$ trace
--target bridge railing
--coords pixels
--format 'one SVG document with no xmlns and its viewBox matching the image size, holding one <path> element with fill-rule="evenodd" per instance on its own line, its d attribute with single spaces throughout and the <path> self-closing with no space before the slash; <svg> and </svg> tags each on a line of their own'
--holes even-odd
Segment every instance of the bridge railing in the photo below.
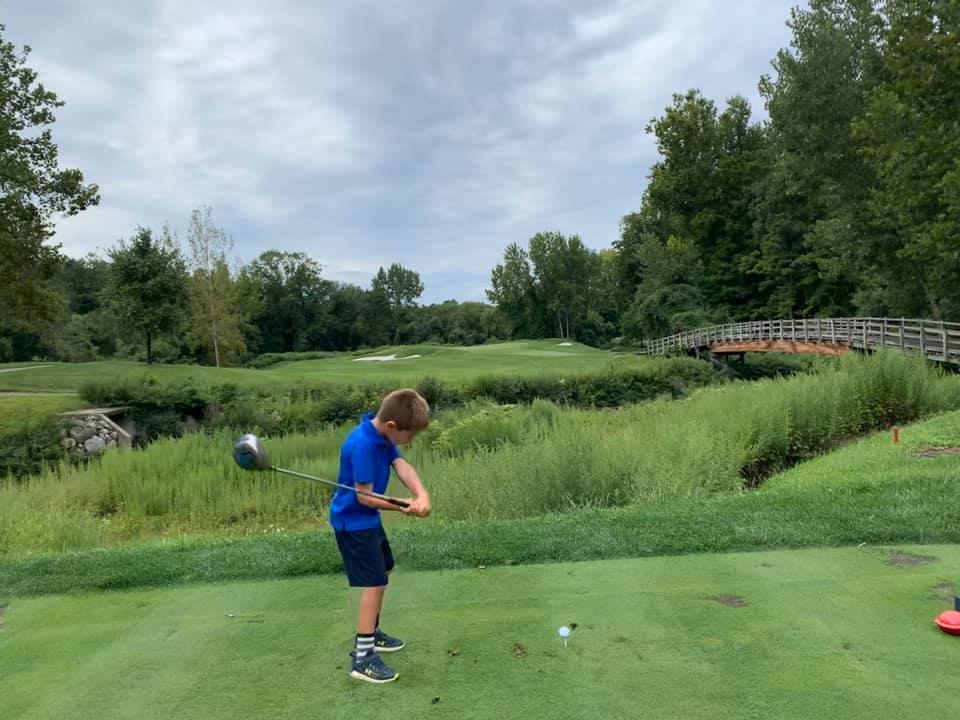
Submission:
<svg viewBox="0 0 960 720">
<path fill-rule="evenodd" d="M 860 317 L 768 320 L 733 323 L 697 329 L 646 342 L 647 354 L 655 355 L 710 347 L 713 343 L 747 341 L 792 341 L 829 343 L 861 350 L 873 350 L 884 347 L 898 348 L 904 351 L 919 351 L 929 359 L 942 362 L 960 363 L 960 323 L 919 319 Z"/>
</svg>

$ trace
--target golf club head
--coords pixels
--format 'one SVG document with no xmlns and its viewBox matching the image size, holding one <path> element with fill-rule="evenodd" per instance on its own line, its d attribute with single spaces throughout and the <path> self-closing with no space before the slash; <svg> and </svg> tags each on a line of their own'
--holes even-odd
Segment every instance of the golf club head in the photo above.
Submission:
<svg viewBox="0 0 960 720">
<path fill-rule="evenodd" d="M 271 468 L 270 460 L 266 450 L 256 436 L 252 434 L 245 434 L 238 439 L 234 446 L 233 453 L 234 460 L 242 468 L 248 470 L 262 470 Z"/>
</svg>

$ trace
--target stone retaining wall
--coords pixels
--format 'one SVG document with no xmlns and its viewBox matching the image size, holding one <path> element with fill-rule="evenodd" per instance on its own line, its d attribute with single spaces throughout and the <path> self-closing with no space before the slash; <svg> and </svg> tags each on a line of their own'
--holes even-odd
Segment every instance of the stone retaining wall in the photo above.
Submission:
<svg viewBox="0 0 960 720">
<path fill-rule="evenodd" d="M 67 450 L 80 456 L 98 455 L 111 448 L 127 448 L 131 446 L 131 436 L 111 419 L 103 410 L 88 410 L 61 414 L 66 426 L 61 431 L 61 446 Z M 121 413 L 126 409 L 116 408 L 105 411 L 115 415 Z"/>
</svg>

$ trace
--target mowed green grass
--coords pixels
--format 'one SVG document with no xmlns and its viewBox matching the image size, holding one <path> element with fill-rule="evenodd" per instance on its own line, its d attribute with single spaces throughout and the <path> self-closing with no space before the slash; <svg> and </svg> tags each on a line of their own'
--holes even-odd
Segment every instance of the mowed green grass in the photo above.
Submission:
<svg viewBox="0 0 960 720">
<path fill-rule="evenodd" d="M 688 556 L 435 572 L 402 572 L 403 557 L 389 590 L 383 622 L 387 630 L 405 638 L 409 647 L 388 657 L 401 674 L 397 683 L 380 687 L 354 681 L 347 675 L 355 609 L 342 576 L 264 582 L 189 586 L 177 589 L 6 599 L 0 632 L 0 690 L 4 718 L 304 718 L 408 717 L 470 719 L 528 717 L 573 718 L 803 718 L 952 717 L 956 715 L 960 676 L 954 671 L 960 640 L 937 631 L 931 620 L 946 607 L 960 577 L 960 546 L 917 546 Z M 578 623 L 567 648 L 556 635 L 559 625 Z M 889 565 L 894 550 L 905 565 Z"/>
<path fill-rule="evenodd" d="M 56 396 L 15 396 L 0 396 L 0 434 L 16 431 L 22 427 L 25 420 L 32 417 L 36 418 L 45 417 L 59 413 L 83 408 L 85 404 L 79 397 L 70 395 Z"/>
<path fill-rule="evenodd" d="M 503 375 L 515 376 L 578 373 L 608 369 L 613 362 L 617 367 L 644 362 L 643 358 L 631 355 L 617 355 L 583 345 L 561 346 L 558 340 L 543 341 L 522 341 L 467 347 L 445 346 L 418 346 L 391 348 L 373 353 L 378 356 L 396 355 L 398 359 L 390 361 L 362 361 L 350 356 L 316 360 L 279 363 L 265 369 L 219 368 L 191 365 L 165 365 L 120 361 L 104 361 L 88 363 L 37 363 L 46 366 L 7 372 L 2 370 L 29 364 L 0 365 L 0 391 L 34 391 L 77 390 L 86 381 L 136 377 L 147 371 L 162 381 L 182 380 L 188 377 L 207 383 L 233 382 L 243 386 L 269 389 L 290 387 L 302 382 L 314 384 L 366 383 L 373 382 L 392 384 L 409 383 L 426 376 L 433 376 L 449 382 L 466 381 L 480 376 Z"/>
</svg>

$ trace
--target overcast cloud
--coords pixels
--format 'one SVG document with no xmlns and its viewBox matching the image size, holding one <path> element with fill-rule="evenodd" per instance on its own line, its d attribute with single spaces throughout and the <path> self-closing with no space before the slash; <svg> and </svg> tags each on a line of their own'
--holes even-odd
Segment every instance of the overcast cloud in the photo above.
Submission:
<svg viewBox="0 0 960 720">
<path fill-rule="evenodd" d="M 140 224 L 157 228 L 167 221 L 183 235 L 191 209 L 205 203 L 235 241 L 235 254 L 245 262 L 269 248 L 304 251 L 321 263 L 327 277 L 367 285 L 378 266 L 397 261 L 420 272 L 427 286 L 424 301 L 480 300 L 505 246 L 545 229 L 579 234 L 590 247 L 605 248 L 617 238 L 619 218 L 638 206 L 656 150 L 643 127 L 671 101 L 671 94 L 696 86 L 720 104 L 735 93 L 747 96 L 756 115 L 763 115 L 756 82 L 789 37 L 785 22 L 794 3 L 782 0 L 540 1 L 467 2 L 423 0 L 238 2 L 15 0 L 0 13 L 8 41 L 33 46 L 30 64 L 65 102 L 53 131 L 65 166 L 79 168 L 102 189 L 101 205 L 59 224 L 57 239 L 70 256 L 105 250 Z"/>
</svg>

